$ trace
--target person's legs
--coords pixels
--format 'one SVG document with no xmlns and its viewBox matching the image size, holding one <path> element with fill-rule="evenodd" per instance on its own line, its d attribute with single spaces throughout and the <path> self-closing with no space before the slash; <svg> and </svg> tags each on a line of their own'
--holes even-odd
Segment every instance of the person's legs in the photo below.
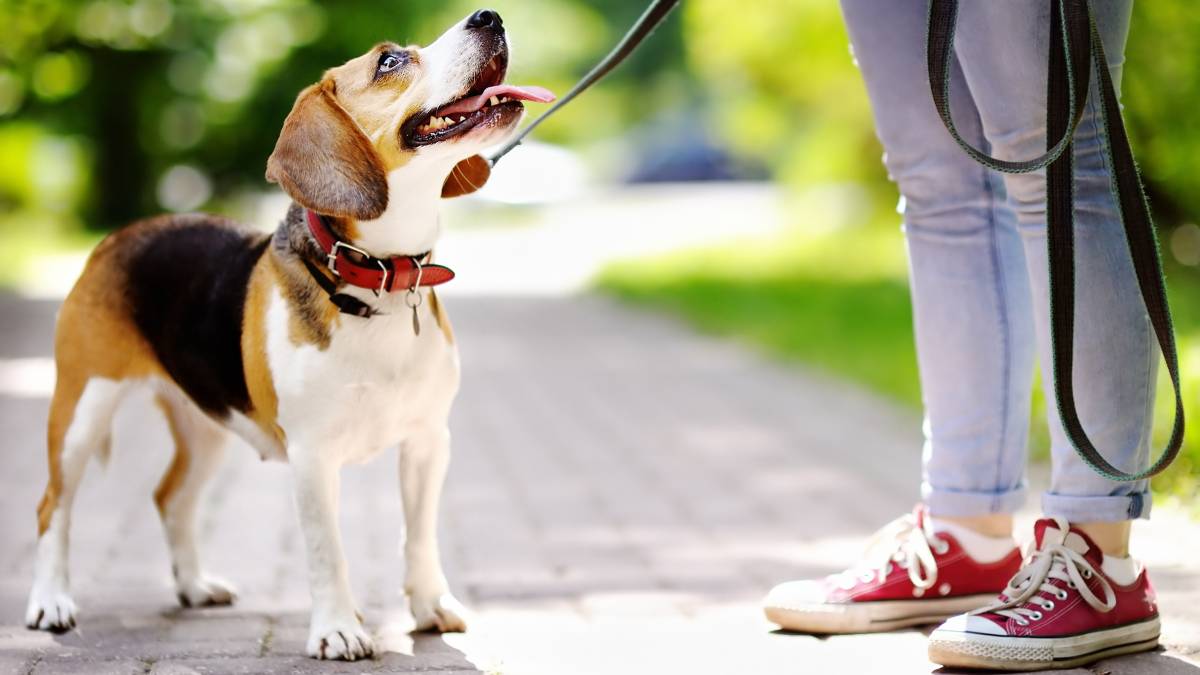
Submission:
<svg viewBox="0 0 1200 675">
<path fill-rule="evenodd" d="M 914 325 L 926 418 L 922 495 L 933 516 L 956 520 L 992 535 L 1011 531 L 1010 515 L 1023 500 L 1025 459 L 1034 355 L 1034 335 L 1028 273 L 1013 211 L 1008 207 L 1002 179 L 970 159 L 946 132 L 934 108 L 930 94 L 924 53 L 926 0 L 841 0 L 856 57 L 871 100 L 878 135 L 886 150 L 885 163 L 902 196 L 914 312 Z M 955 69 L 951 84 L 955 117 L 965 138 L 978 145 L 987 147 L 979 116 L 960 70 Z"/>
<path fill-rule="evenodd" d="M 1147 575 L 1127 554 L 1130 520 L 1148 515 L 1149 501 L 1146 483 L 1120 484 L 1100 477 L 1075 455 L 1055 414 L 1050 351 L 1044 172 L 1004 177 L 1026 247 L 1039 349 L 1049 401 L 1053 459 L 1051 486 L 1041 503 L 1048 518 L 1037 523 L 1032 557 L 993 607 L 951 618 L 930 635 L 930 659 L 942 665 L 1026 670 L 1050 666 L 1069 668 L 1113 655 L 1151 649 L 1158 643 L 1159 621 Z M 1119 214 L 1110 190 L 1095 78 L 1075 141 L 1076 281 L 1075 389 L 1082 423 L 1104 454 L 1117 466 L 1132 471 L 1146 464 L 1157 354 L 1126 248 Z M 994 154 L 1005 159 L 1029 158 L 1044 152 L 1046 63 L 1050 4 L 1039 0 L 962 3 L 956 52 Z M 1132 0 L 1094 0 L 1090 4 L 1097 17 L 1113 77 L 1117 86 Z"/>
<path fill-rule="evenodd" d="M 1075 137 L 1076 279 L 1075 389 L 1081 421 L 1091 438 L 1115 465 L 1129 471 L 1146 465 L 1158 354 L 1126 248 L 1120 217 L 1110 186 L 1099 107 L 1098 79 L 1094 75 L 1084 117 Z M 1049 4 L 1041 0 L 1010 0 L 1002 3 L 962 2 L 956 51 L 994 154 L 1005 159 L 1030 158 L 1044 151 L 1045 89 Z M 1147 482 L 1115 483 L 1100 476 L 1076 456 L 1057 416 L 1051 368 L 1044 172 L 1004 176 L 1010 202 L 1016 212 L 1031 281 L 1038 346 L 1046 394 L 1053 458 L 1051 487 L 1041 500 L 1045 515 L 1061 517 L 1092 531 L 1103 548 L 1117 553 L 1126 545 L 1128 528 L 1119 522 L 1149 515 L 1150 501 Z M 1100 29 L 1114 83 L 1119 86 L 1132 0 L 1094 0 L 1091 4 Z"/>
</svg>

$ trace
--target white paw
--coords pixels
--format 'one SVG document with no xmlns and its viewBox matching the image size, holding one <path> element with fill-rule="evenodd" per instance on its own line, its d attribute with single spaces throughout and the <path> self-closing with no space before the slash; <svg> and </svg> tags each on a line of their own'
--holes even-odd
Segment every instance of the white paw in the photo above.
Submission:
<svg viewBox="0 0 1200 675">
<path fill-rule="evenodd" d="M 25 620 L 26 626 L 31 629 L 44 630 L 54 632 L 66 632 L 76 627 L 76 607 L 72 600 L 66 592 L 60 591 L 51 591 L 39 592 L 36 588 L 31 594 L 27 609 Z"/>
<path fill-rule="evenodd" d="M 237 599 L 237 593 L 233 586 L 227 582 L 218 578 L 206 575 L 202 575 L 190 580 L 177 582 L 177 596 L 181 605 L 186 608 L 219 606 L 230 605 Z"/>
<path fill-rule="evenodd" d="M 434 595 L 420 595 L 414 594 L 410 596 L 410 607 L 415 623 L 415 631 L 462 632 L 467 631 L 467 611 L 463 605 L 448 592 Z"/>
<path fill-rule="evenodd" d="M 318 659 L 354 661 L 372 657 L 374 653 L 374 645 L 372 640 L 356 617 L 352 616 L 348 620 L 324 622 L 314 621 L 307 644 L 307 655 Z"/>
</svg>

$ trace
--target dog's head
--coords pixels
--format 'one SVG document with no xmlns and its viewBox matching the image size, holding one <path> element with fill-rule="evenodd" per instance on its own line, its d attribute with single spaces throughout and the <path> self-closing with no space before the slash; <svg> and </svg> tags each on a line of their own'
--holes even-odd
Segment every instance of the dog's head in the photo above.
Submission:
<svg viewBox="0 0 1200 675">
<path fill-rule="evenodd" d="M 482 186 L 489 174 L 488 162 L 477 154 L 484 147 L 500 142 L 515 129 L 525 110 L 521 100 L 551 101 L 550 93 L 537 87 L 517 87 L 503 83 L 508 61 L 508 45 L 499 15 L 489 10 L 481 10 L 464 19 L 426 47 L 403 47 L 393 43 L 381 43 L 365 54 L 327 71 L 319 82 L 300 92 L 267 165 L 266 179 L 279 183 L 298 204 L 323 214 L 369 220 L 380 216 L 388 204 L 388 176 L 396 171 L 414 171 L 414 175 L 437 171 L 446 174 L 441 196 L 450 197 L 472 192 Z"/>
</svg>

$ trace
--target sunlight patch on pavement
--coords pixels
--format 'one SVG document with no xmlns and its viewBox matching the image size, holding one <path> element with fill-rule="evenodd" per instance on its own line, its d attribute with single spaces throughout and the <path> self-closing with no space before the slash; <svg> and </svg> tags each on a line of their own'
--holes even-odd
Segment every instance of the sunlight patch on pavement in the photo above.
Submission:
<svg viewBox="0 0 1200 675">
<path fill-rule="evenodd" d="M 436 259 L 457 271 L 455 282 L 446 286 L 445 294 L 562 296 L 585 290 L 602 267 L 618 260 L 651 255 L 684 248 L 730 242 L 777 232 L 787 223 L 782 197 L 777 187 L 761 183 L 705 183 L 625 186 L 593 192 L 572 199 L 540 206 L 529 215 L 526 227 L 470 227 L 471 220 L 489 218 L 483 210 L 473 213 L 461 206 L 448 213 L 446 234 L 436 249 Z"/>
<path fill-rule="evenodd" d="M 829 673 L 846 672 L 845 665 L 853 663 L 857 673 L 928 672 L 934 668 L 927 660 L 925 637 L 918 631 L 866 636 L 858 635 L 827 638 L 777 632 L 762 615 L 756 601 L 702 603 L 704 610 L 690 616 L 595 612 L 585 616 L 545 608 L 507 607 L 485 610 L 470 633 L 444 638 L 486 672 L 519 673 L 526 675 L 608 675 L 612 673 L 781 673 L 780 664 L 793 664 L 795 672 Z M 662 602 L 683 601 L 682 594 L 663 592 Z M 601 598 L 588 596 L 589 605 L 606 605 Z"/>
<path fill-rule="evenodd" d="M 0 359 L 0 395 L 21 398 L 48 398 L 52 394 L 56 378 L 54 359 L 49 357 L 21 358 Z"/>
</svg>

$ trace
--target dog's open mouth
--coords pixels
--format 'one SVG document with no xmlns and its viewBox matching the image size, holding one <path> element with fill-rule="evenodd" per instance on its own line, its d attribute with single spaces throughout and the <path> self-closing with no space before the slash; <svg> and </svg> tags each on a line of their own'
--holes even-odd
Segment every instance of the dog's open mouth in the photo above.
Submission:
<svg viewBox="0 0 1200 675">
<path fill-rule="evenodd" d="M 507 67 L 507 50 L 502 50 L 483 67 L 472 86 L 458 98 L 430 112 L 417 113 L 403 124 L 404 139 L 409 146 L 430 145 L 459 136 L 482 124 L 493 127 L 504 117 L 517 114 L 523 109 L 522 101 L 551 102 L 555 97 L 549 90 L 535 86 L 516 86 L 503 83 Z"/>
</svg>

